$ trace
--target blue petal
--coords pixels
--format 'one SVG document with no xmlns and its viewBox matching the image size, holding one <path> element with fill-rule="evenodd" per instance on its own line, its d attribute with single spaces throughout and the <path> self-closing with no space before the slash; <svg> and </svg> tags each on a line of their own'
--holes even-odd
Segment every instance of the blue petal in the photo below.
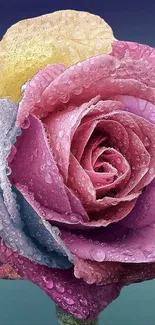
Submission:
<svg viewBox="0 0 155 325">
<path fill-rule="evenodd" d="M 26 232 L 30 237 L 34 239 L 36 243 L 37 243 L 48 252 L 52 252 L 53 253 L 54 251 L 58 253 L 57 255 L 63 255 L 69 258 L 66 258 L 68 259 L 72 262 L 73 261 L 73 257 L 69 250 L 66 247 L 64 243 L 61 239 L 59 235 L 60 233 L 59 229 L 55 226 L 49 225 L 51 224 L 36 213 L 36 212 L 31 206 L 20 192 L 14 187 L 13 190 L 16 193 L 17 197 L 17 202 L 20 207 L 20 212 L 21 218 L 26 228 Z"/>
<path fill-rule="evenodd" d="M 18 253 L 40 264 L 49 265 L 47 266 L 58 268 L 67 268 L 71 266 L 71 264 L 68 260 L 68 258 L 59 254 L 55 251 L 48 252 L 45 246 L 43 247 L 40 245 L 44 242 L 37 243 L 26 233 L 24 227 L 23 229 L 23 224 L 14 193 L 13 193 L 11 185 L 7 175 L 7 167 L 8 169 L 7 158 L 11 150 L 12 146 L 16 141 L 16 137 L 22 133 L 20 129 L 15 127 L 15 122 L 18 109 L 18 105 L 6 99 L 0 99 L 0 212 L 1 210 L 0 219 L 0 237 L 3 239 L 4 243 L 14 251 L 18 251 Z M 23 206 L 23 216 L 25 209 Z"/>
</svg>

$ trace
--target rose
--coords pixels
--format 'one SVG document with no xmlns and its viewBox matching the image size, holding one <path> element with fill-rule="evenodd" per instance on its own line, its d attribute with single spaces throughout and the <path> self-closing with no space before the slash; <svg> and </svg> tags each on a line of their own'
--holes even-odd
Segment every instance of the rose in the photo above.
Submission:
<svg viewBox="0 0 155 325">
<path fill-rule="evenodd" d="M 0 234 L 4 242 L 11 250 L 1 243 L 1 276 L 29 278 L 43 288 L 62 309 L 67 310 L 78 318 L 92 319 L 118 295 L 122 286 L 135 282 L 153 278 L 155 274 L 154 213 L 154 181 L 155 171 L 154 148 L 155 144 L 154 107 L 154 48 L 134 43 L 114 41 L 108 55 L 102 54 L 83 61 L 67 69 L 61 64 L 50 65 L 41 70 L 23 86 L 23 95 L 19 106 L 7 100 L 1 100 L 1 163 L 2 167 L 0 176 L 4 202 L 1 199 L 2 222 Z M 6 171 L 13 186 L 12 191 L 6 175 Z M 12 192 L 16 193 L 16 200 L 19 205 L 18 209 Z M 10 154 L 10 141 L 14 144 Z M 9 167 L 5 171 L 7 157 Z M 71 268 L 68 260 L 75 265 Z M 23 127 L 21 135 L 19 126 Z M 16 249 L 20 254 L 13 253 Z"/>
</svg>

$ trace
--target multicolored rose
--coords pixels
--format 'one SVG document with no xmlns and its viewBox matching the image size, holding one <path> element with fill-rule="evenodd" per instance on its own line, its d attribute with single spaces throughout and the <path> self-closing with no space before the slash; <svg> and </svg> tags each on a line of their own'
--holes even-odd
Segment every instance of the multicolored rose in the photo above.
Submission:
<svg viewBox="0 0 155 325">
<path fill-rule="evenodd" d="M 0 43 L 1 72 L 0 77 L 0 133 L 0 180 L 1 184 L 0 199 L 1 214 L 0 225 L 1 248 L 0 253 L 0 274 L 2 278 L 18 278 L 27 279 L 37 284 L 51 297 L 60 308 L 80 319 L 93 320 L 114 299 L 119 295 L 121 288 L 125 285 L 155 278 L 155 137 L 155 49 L 143 44 L 115 40 L 111 29 L 101 18 L 85 12 L 79 12 L 66 10 L 20 22 L 9 29 Z"/>
</svg>

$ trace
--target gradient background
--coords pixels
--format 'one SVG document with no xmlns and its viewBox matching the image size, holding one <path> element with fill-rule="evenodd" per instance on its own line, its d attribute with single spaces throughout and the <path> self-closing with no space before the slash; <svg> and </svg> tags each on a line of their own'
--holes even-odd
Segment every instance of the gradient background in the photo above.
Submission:
<svg viewBox="0 0 155 325">
<path fill-rule="evenodd" d="M 92 13 L 97 14 L 104 18 L 113 29 L 116 38 L 122 40 L 136 41 L 155 47 L 155 2 L 150 0 L 144 0 L 144 3 L 139 0 L 126 0 L 122 1 L 116 0 L 91 0 L 71 0 L 58 0 L 54 1 L 50 0 L 0 0 L 0 39 L 8 27 L 14 23 L 22 19 L 32 17 L 62 9 L 71 9 L 88 11 Z M 26 281 L 10 281 L 0 280 L 0 325 L 58 325 L 55 315 L 55 307 L 51 300 L 36 286 Z M 123 289 L 119 298 L 110 305 L 100 316 L 100 325 L 151 325 L 155 324 L 155 280 L 132 285 Z"/>
</svg>

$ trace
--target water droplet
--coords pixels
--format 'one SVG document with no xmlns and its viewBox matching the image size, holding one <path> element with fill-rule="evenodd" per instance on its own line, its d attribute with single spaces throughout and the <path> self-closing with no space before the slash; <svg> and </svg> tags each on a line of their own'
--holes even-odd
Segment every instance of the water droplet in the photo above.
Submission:
<svg viewBox="0 0 155 325">
<path fill-rule="evenodd" d="M 41 262 L 41 255 L 37 254 L 33 254 L 35 255 L 33 256 L 35 260 L 39 262 L 40 260 Z"/>
<path fill-rule="evenodd" d="M 121 164 L 121 159 L 119 157 L 117 160 L 117 163 Z"/>
<path fill-rule="evenodd" d="M 10 150 L 12 146 L 11 142 L 7 139 L 5 139 L 4 142 L 4 147 L 7 151 L 11 151 Z"/>
<path fill-rule="evenodd" d="M 72 294 L 72 291 L 73 290 L 69 289 L 66 291 L 70 294 Z"/>
<path fill-rule="evenodd" d="M 150 168 L 149 173 L 151 175 L 153 175 L 155 171 L 155 170 L 152 166 L 152 168 Z"/>
<path fill-rule="evenodd" d="M 53 287 L 53 282 L 54 281 L 50 280 L 46 282 L 46 286 L 48 289 L 52 289 Z"/>
<path fill-rule="evenodd" d="M 132 251 L 128 250 L 126 250 L 122 253 L 125 255 L 132 256 L 133 255 Z"/>
<path fill-rule="evenodd" d="M 22 132 L 21 128 L 19 126 L 16 132 L 16 136 L 21 136 Z"/>
<path fill-rule="evenodd" d="M 46 166 L 46 164 L 43 164 L 40 168 L 42 171 L 45 170 Z"/>
<path fill-rule="evenodd" d="M 9 176 L 10 175 L 12 171 L 10 167 L 8 166 L 6 169 L 6 174 Z"/>
<path fill-rule="evenodd" d="M 51 161 L 49 160 L 47 160 L 47 165 L 50 166 L 51 166 Z"/>
<path fill-rule="evenodd" d="M 60 293 L 64 293 L 65 290 L 63 286 L 59 283 L 58 282 L 55 286 L 56 290 Z"/>
<path fill-rule="evenodd" d="M 155 112 L 151 113 L 150 117 L 150 121 L 155 122 L 155 113 L 153 113 Z"/>
<path fill-rule="evenodd" d="M 74 301 L 71 297 L 67 296 L 63 296 L 63 300 L 69 305 L 73 305 L 74 303 Z"/>
<path fill-rule="evenodd" d="M 30 122 L 29 118 L 25 118 L 25 119 L 21 126 L 22 129 L 26 129 L 30 126 Z"/>
<path fill-rule="evenodd" d="M 145 147 L 149 147 L 150 145 L 150 141 L 148 137 L 145 137 L 143 143 Z"/>
<path fill-rule="evenodd" d="M 58 133 L 58 135 L 61 139 L 63 137 L 64 133 L 63 129 L 62 131 L 61 129 Z"/>
<path fill-rule="evenodd" d="M 9 249 L 7 249 L 5 254 L 6 254 L 7 257 L 10 257 L 12 255 L 12 251 Z"/>
<path fill-rule="evenodd" d="M 52 178 L 50 174 L 48 172 L 45 176 L 45 182 L 49 184 L 53 183 L 52 182 Z"/>
<path fill-rule="evenodd" d="M 105 252 L 103 250 L 99 249 L 95 248 L 97 249 L 92 249 L 91 253 L 91 257 L 96 261 L 101 262 L 105 260 Z"/>
<path fill-rule="evenodd" d="M 21 266 L 23 264 L 23 260 L 19 259 L 18 258 L 18 262 Z"/>
<path fill-rule="evenodd" d="M 86 299 L 86 298 L 83 297 L 79 299 L 81 305 L 86 307 L 88 304 L 88 303 Z"/>
</svg>

